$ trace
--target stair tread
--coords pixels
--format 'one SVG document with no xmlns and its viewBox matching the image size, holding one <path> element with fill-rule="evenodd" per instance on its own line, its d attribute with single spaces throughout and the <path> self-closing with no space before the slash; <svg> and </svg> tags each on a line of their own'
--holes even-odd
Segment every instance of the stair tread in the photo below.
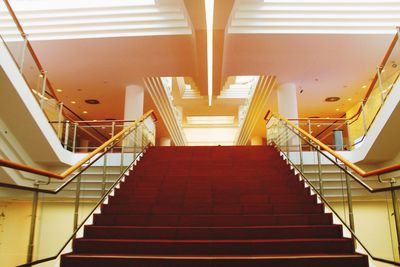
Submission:
<svg viewBox="0 0 400 267">
<path fill-rule="evenodd" d="M 294 258 L 326 258 L 361 258 L 365 256 L 357 253 L 331 253 L 295 254 L 297 253 L 282 255 L 284 254 L 268 254 L 246 255 L 197 255 L 160 255 L 156 254 L 152 255 L 125 254 L 100 254 L 78 253 L 74 252 L 74 253 L 65 254 L 64 257 L 84 257 L 107 258 L 113 257 L 122 258 L 135 258 L 168 259 L 200 259 L 198 260 L 207 259 L 265 259 L 276 258 L 281 259 Z"/>
</svg>

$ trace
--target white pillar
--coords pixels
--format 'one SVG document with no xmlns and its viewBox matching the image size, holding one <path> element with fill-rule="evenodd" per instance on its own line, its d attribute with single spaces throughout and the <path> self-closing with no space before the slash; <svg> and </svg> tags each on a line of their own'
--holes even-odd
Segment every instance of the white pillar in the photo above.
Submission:
<svg viewBox="0 0 400 267">
<path fill-rule="evenodd" d="M 130 85 L 126 87 L 125 92 L 125 99 L 124 116 L 124 120 L 134 120 L 142 116 L 144 112 L 144 88 L 138 85 Z"/>
<path fill-rule="evenodd" d="M 298 107 L 297 103 L 296 84 L 292 83 L 281 84 L 277 91 L 278 105 L 278 112 L 286 118 L 298 118 Z M 293 137 L 289 138 L 287 143 L 289 150 L 297 150 L 299 142 L 298 137 L 293 135 Z M 297 125 L 298 121 L 291 121 Z"/>
<path fill-rule="evenodd" d="M 144 88 L 138 85 L 128 85 L 125 90 L 125 97 L 124 116 L 124 120 L 135 120 L 141 117 L 144 113 Z M 142 132 L 139 128 L 136 133 L 136 139 L 134 144 L 132 139 L 126 138 L 123 142 L 124 150 L 125 148 L 127 152 L 133 149 L 133 147 L 140 147 L 142 143 Z M 130 124 L 131 123 L 125 123 L 125 127 Z"/>
<path fill-rule="evenodd" d="M 258 136 L 255 136 L 251 138 L 251 145 L 254 146 L 262 145 L 262 138 Z"/>
<path fill-rule="evenodd" d="M 160 146 L 171 146 L 171 139 L 167 137 L 161 137 L 159 141 L 160 141 Z"/>
<path fill-rule="evenodd" d="M 296 84 L 292 83 L 281 84 L 277 91 L 278 103 L 278 112 L 283 116 L 287 118 L 298 118 L 298 107 L 297 103 Z"/>
</svg>

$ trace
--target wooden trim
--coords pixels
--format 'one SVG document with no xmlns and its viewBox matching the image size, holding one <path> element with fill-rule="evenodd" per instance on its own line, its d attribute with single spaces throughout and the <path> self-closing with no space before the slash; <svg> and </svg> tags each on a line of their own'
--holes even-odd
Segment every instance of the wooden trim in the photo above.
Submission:
<svg viewBox="0 0 400 267">
<path fill-rule="evenodd" d="M 29 166 L 2 159 L 0 159 L 0 166 L 2 166 L 14 169 L 36 174 L 48 177 L 59 179 L 64 179 L 78 169 L 85 163 L 87 162 L 96 155 L 101 152 L 109 145 L 113 142 L 117 140 L 134 127 L 140 122 L 144 121 L 149 116 L 153 117 L 153 121 L 158 121 L 156 117 L 153 110 L 150 110 L 142 116 L 137 120 L 122 130 L 93 151 L 77 163 L 66 170 L 62 173 L 58 174 L 41 169 L 36 168 Z"/>
<path fill-rule="evenodd" d="M 381 168 L 367 172 L 362 169 L 349 161 L 337 153 L 328 146 L 326 145 L 322 142 L 311 135 L 307 132 L 296 125 L 281 115 L 277 114 L 278 115 L 272 114 L 288 124 L 289 125 L 297 130 L 303 135 L 314 142 L 316 144 L 320 146 L 320 148 L 326 151 L 339 160 L 344 163 L 347 167 L 351 169 L 363 178 L 375 175 L 379 175 L 387 173 L 394 171 L 400 170 L 400 163 L 395 164 L 387 167 Z"/>
<path fill-rule="evenodd" d="M 44 176 L 58 179 L 62 179 L 65 178 L 60 175 L 45 170 L 39 169 L 29 166 L 21 164 L 6 160 L 2 159 L 0 159 L 0 166 L 2 166 L 10 168 L 27 172 Z"/>
</svg>

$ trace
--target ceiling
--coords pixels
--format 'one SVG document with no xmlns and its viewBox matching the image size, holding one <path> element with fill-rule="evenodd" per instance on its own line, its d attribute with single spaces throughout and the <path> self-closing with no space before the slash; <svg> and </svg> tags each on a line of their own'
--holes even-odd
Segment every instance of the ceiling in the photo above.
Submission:
<svg viewBox="0 0 400 267">
<path fill-rule="evenodd" d="M 396 25 L 400 25 L 400 1 L 363 1 L 267 0 L 214 0 L 213 65 L 213 105 L 209 108 L 207 98 L 207 58 L 205 10 L 203 0 L 157 0 L 152 4 L 134 5 L 135 1 L 99 1 L 97 6 L 89 5 L 83 9 L 72 7 L 78 1 L 69 1 L 68 6 L 51 10 L 43 5 L 40 10 L 30 11 L 26 3 L 51 2 L 43 0 L 10 0 L 23 27 L 29 35 L 35 50 L 53 85 L 62 90 L 57 96 L 85 119 L 123 118 L 124 92 L 126 86 L 133 84 L 143 85 L 143 77 L 189 77 L 200 94 L 206 97 L 191 99 L 177 99 L 176 104 L 183 108 L 183 116 L 237 116 L 239 106 L 243 104 L 243 99 L 218 98 L 229 77 L 240 75 L 276 75 L 277 85 L 290 82 L 295 83 L 298 89 L 299 116 L 339 116 L 362 99 L 373 76 L 393 37 Z M 145 99 L 145 109 L 156 107 L 147 93 Z M 324 98 L 337 95 L 341 100 L 335 103 L 326 103 Z M 100 100 L 100 105 L 87 105 L 84 100 L 94 98 Z M 276 102 L 272 93 L 268 106 L 276 110 Z M 162 124 L 158 136 L 169 135 Z M 90 3 L 97 1 L 79 1 Z M 0 24 L 7 22 L 0 19 Z"/>
</svg>

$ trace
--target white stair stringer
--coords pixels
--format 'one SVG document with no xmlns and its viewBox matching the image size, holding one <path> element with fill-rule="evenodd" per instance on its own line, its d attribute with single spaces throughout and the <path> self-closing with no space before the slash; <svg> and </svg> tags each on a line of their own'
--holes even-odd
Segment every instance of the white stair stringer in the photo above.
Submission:
<svg viewBox="0 0 400 267">
<path fill-rule="evenodd" d="M 174 144 L 178 146 L 185 146 L 187 143 L 183 130 L 179 123 L 176 113 L 175 114 L 173 104 L 168 96 L 160 77 L 148 77 L 144 79 L 145 85 L 150 95 L 158 110 L 161 117 L 164 122 Z"/>
<path fill-rule="evenodd" d="M 253 131 L 256 124 L 263 116 L 267 107 L 267 102 L 276 82 L 276 76 L 260 76 L 257 84 L 253 94 L 250 99 L 250 103 L 245 117 L 242 122 L 239 126 L 238 133 L 235 140 L 236 145 L 246 145 Z"/>
</svg>

